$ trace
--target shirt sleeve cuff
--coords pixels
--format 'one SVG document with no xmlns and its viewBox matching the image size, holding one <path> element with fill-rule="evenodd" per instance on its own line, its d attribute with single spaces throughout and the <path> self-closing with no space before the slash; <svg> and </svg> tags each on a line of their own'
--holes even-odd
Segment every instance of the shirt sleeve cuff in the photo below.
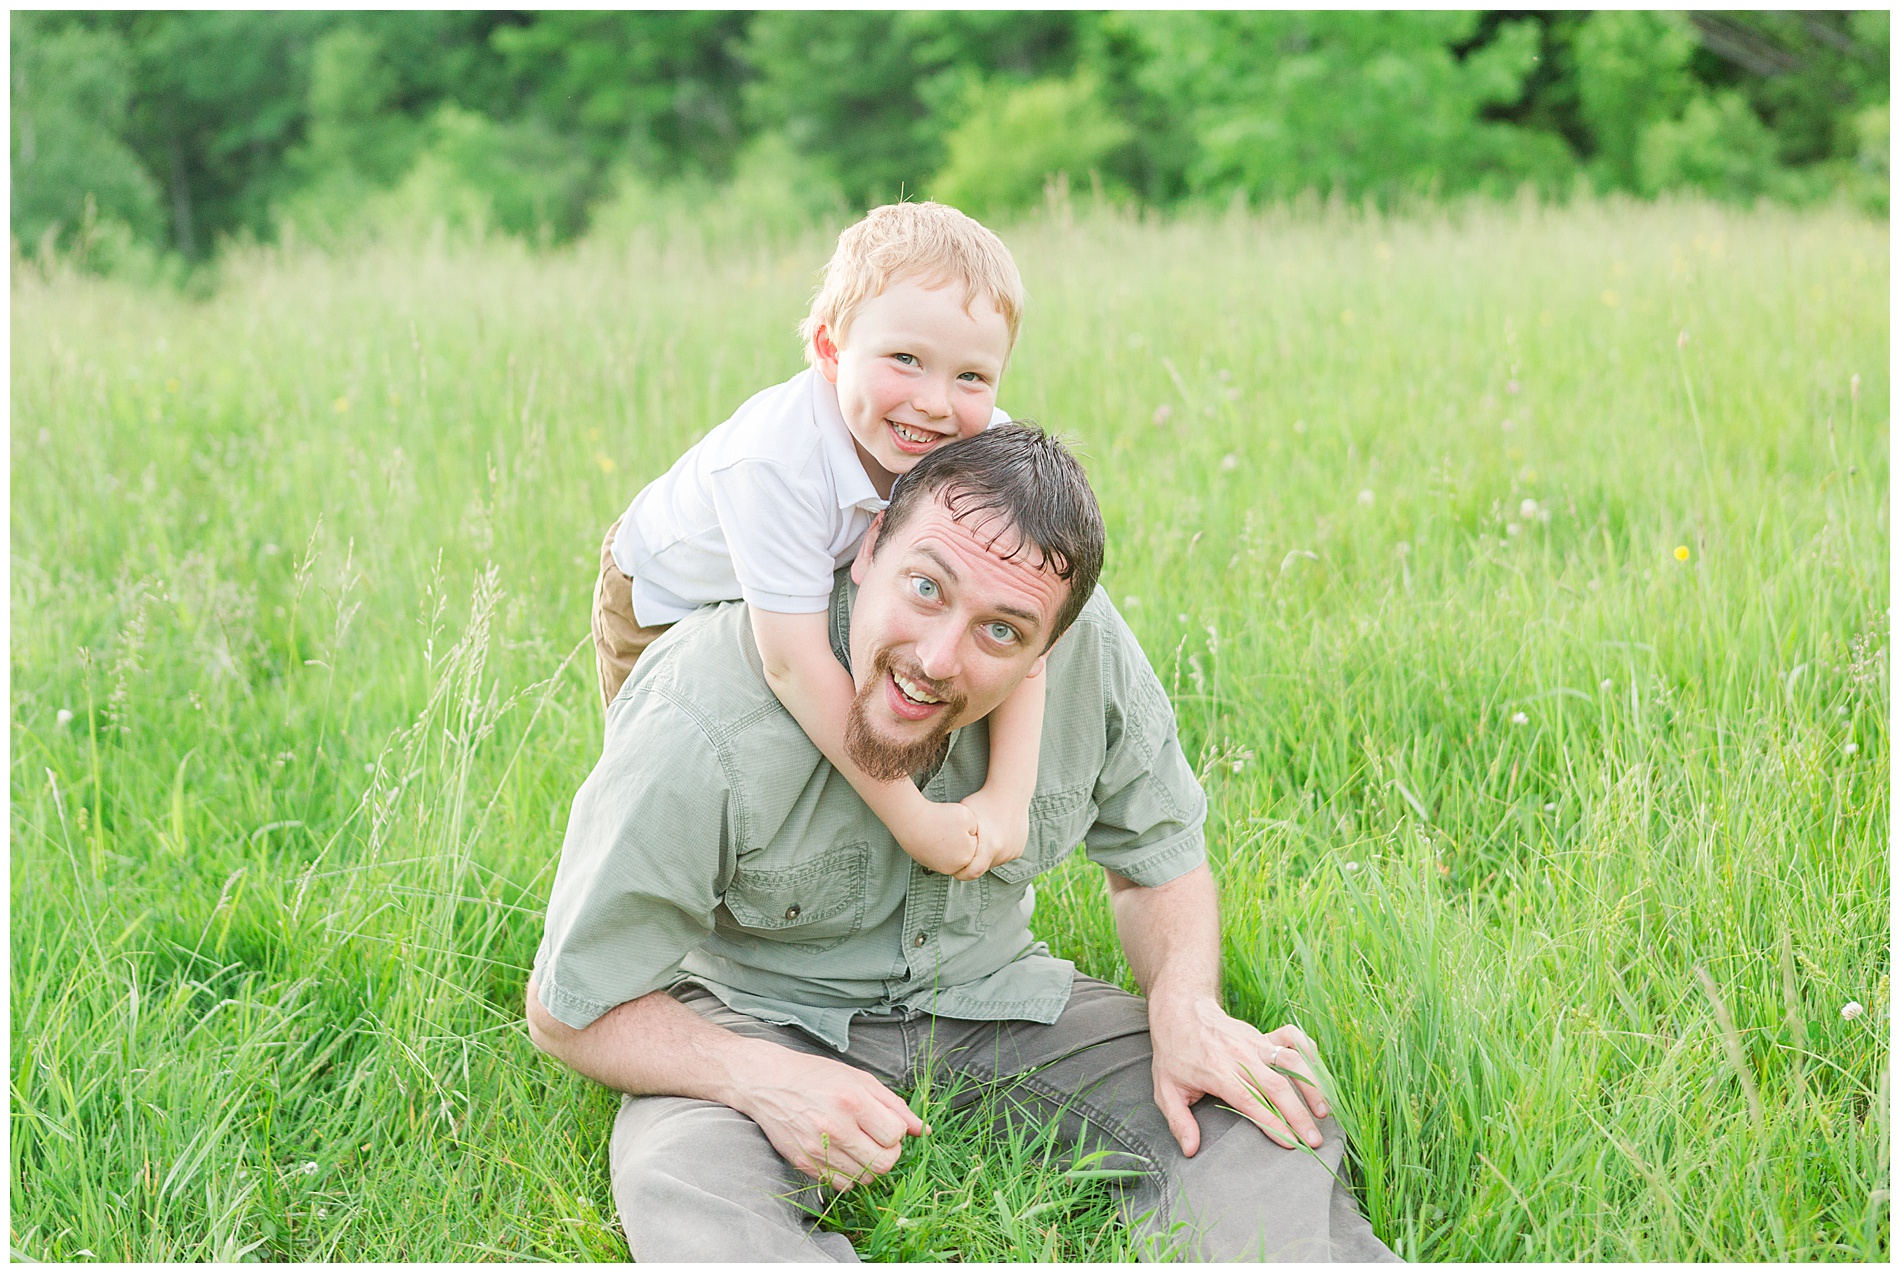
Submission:
<svg viewBox="0 0 1900 1273">
<path fill-rule="evenodd" d="M 1141 887 L 1156 887 L 1186 874 L 1206 861 L 1204 834 L 1202 826 L 1191 826 L 1160 842 L 1142 845 L 1138 850 L 1116 849 L 1088 855 L 1092 861 Z"/>
<path fill-rule="evenodd" d="M 754 608 L 772 613 L 795 614 L 818 613 L 828 611 L 832 587 L 828 584 L 824 593 L 812 595 L 796 595 L 748 589 L 742 589 L 742 596 L 746 603 Z"/>
</svg>

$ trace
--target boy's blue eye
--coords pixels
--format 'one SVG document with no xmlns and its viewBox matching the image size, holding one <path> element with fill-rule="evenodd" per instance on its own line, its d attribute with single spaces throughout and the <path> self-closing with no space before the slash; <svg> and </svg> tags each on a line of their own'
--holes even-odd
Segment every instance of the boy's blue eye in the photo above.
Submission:
<svg viewBox="0 0 1900 1273">
<path fill-rule="evenodd" d="M 980 373 L 972 372 L 965 372 L 958 378 L 975 383 L 983 383 L 984 378 Z"/>
<path fill-rule="evenodd" d="M 912 580 L 913 591 L 920 597 L 927 600 L 933 600 L 937 598 L 939 589 L 935 581 L 923 576 L 913 575 Z"/>
<path fill-rule="evenodd" d="M 914 365 L 917 361 L 914 356 L 907 353 L 898 353 L 893 355 L 894 359 L 906 365 Z"/>
</svg>

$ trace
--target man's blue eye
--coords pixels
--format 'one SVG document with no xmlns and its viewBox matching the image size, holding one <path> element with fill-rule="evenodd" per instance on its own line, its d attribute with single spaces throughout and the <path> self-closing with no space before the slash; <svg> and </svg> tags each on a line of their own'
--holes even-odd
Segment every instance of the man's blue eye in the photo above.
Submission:
<svg viewBox="0 0 1900 1273">
<path fill-rule="evenodd" d="M 1008 625 L 1000 622 L 987 625 L 991 637 L 1000 643 L 1007 644 L 1012 643 L 1016 640 L 1018 635 L 1014 629 Z"/>
<path fill-rule="evenodd" d="M 912 576 L 913 588 L 917 595 L 925 599 L 934 600 L 938 594 L 938 585 L 931 579 L 921 576 Z"/>
</svg>

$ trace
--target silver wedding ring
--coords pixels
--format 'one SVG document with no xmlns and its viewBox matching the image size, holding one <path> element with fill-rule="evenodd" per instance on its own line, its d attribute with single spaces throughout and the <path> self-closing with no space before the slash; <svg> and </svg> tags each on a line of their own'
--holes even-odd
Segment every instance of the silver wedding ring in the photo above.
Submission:
<svg viewBox="0 0 1900 1273">
<path fill-rule="evenodd" d="M 1281 1045 L 1275 1045 L 1273 1051 L 1269 1057 L 1268 1064 L 1270 1069 L 1277 1069 L 1279 1064 L 1279 1054 L 1286 1049 Z"/>
</svg>

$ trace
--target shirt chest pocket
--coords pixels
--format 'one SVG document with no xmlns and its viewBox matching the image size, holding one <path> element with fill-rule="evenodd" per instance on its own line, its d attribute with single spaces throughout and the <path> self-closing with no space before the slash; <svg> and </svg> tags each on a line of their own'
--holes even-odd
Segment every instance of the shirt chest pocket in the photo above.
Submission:
<svg viewBox="0 0 1900 1273">
<path fill-rule="evenodd" d="M 1037 795 L 1031 801 L 1029 813 L 1029 833 L 1024 852 L 1020 857 L 994 867 L 987 874 L 1009 884 L 1020 883 L 1056 866 L 1082 839 L 1094 816 L 1091 800 L 1093 784 L 1083 784 Z"/>
<path fill-rule="evenodd" d="M 862 927 L 868 899 L 869 843 L 861 841 L 836 847 L 806 861 L 787 866 L 738 865 L 722 901 L 737 925 L 756 938 L 794 943 L 819 950 L 840 943 Z"/>
</svg>

